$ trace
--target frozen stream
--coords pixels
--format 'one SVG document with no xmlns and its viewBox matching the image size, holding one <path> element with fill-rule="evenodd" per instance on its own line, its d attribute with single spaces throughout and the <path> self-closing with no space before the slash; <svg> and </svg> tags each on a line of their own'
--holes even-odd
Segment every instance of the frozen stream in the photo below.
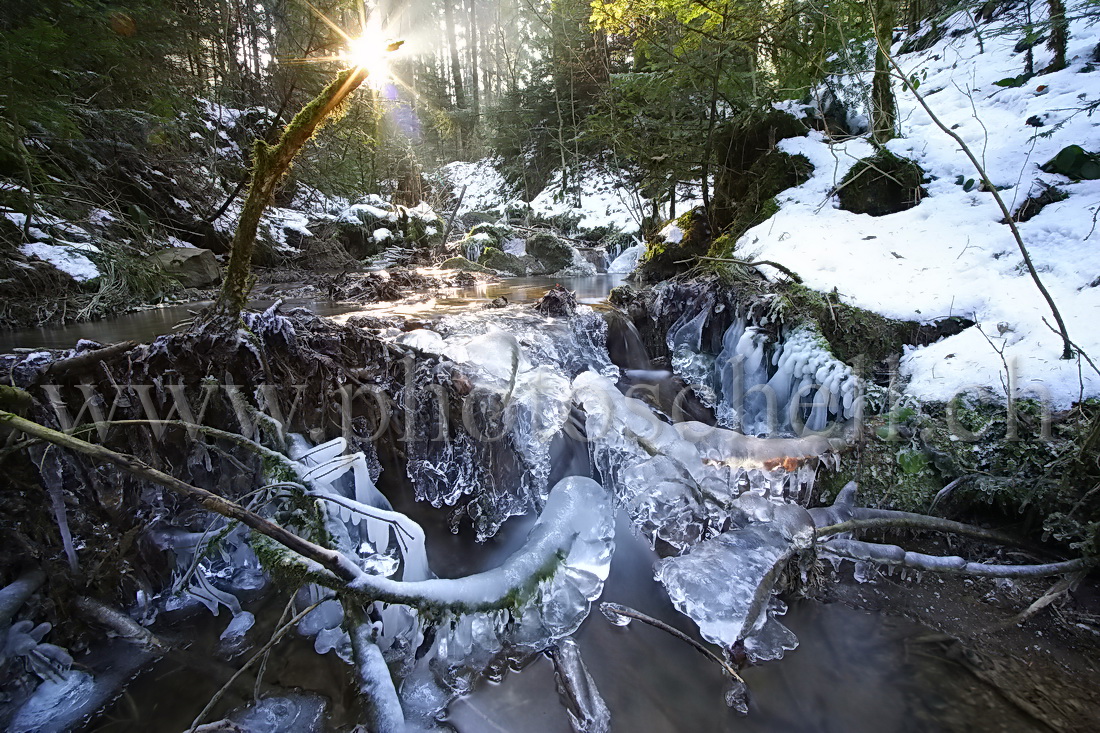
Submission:
<svg viewBox="0 0 1100 733">
<path fill-rule="evenodd" d="M 650 408 L 621 394 L 628 384 L 681 385 L 679 378 L 650 364 L 639 342 L 617 352 L 621 363 L 612 364 L 604 344 L 604 320 L 592 309 L 621 278 L 601 275 L 563 283 L 578 292 L 581 307 L 573 318 L 543 318 L 526 307 L 555 282 L 523 278 L 459 292 L 418 304 L 433 328 L 392 335 L 396 343 L 430 356 L 441 355 L 463 367 L 468 379 L 507 395 L 504 404 L 515 411 L 512 440 L 526 470 L 504 496 L 454 474 L 466 475 L 476 454 L 449 446 L 442 456 L 412 441 L 407 472 L 383 455 L 377 487 L 397 511 L 418 522 L 426 536 L 427 566 L 443 579 L 488 571 L 524 553 L 527 533 L 573 537 L 557 554 L 562 568 L 540 583 L 535 611 L 520 628 L 506 628 L 492 612 L 455 615 L 455 626 L 419 647 L 428 654 L 401 691 L 402 705 L 422 723 L 445 708 L 443 724 L 463 733 L 502 731 L 553 733 L 575 730 L 555 688 L 554 667 L 545 654 L 533 654 L 519 672 L 461 677 L 471 690 L 452 699 L 436 690 L 430 676 L 438 667 L 486 657 L 479 644 L 517 643 L 531 649 L 574 643 L 610 715 L 612 731 L 886 731 L 969 730 L 995 718 L 1010 730 L 1029 729 L 1006 702 L 973 693 L 973 683 L 961 667 L 918 638 L 926 631 L 915 624 L 831 605 L 795 601 L 787 614 L 770 592 L 775 568 L 782 568 L 805 540 L 808 517 L 796 502 L 808 493 L 816 461 L 830 449 L 826 442 L 745 439 L 727 430 L 699 438 L 704 421 L 669 426 Z M 214 618 L 200 610 L 190 615 L 164 613 L 157 631 L 169 640 L 190 639 L 190 659 L 167 657 L 143 672 L 91 730 L 184 730 L 244 656 L 223 659 L 227 614 Z M 291 634 L 266 663 L 263 694 L 302 695 L 233 718 L 248 731 L 351 730 L 358 721 L 352 669 L 337 658 L 342 629 L 318 618 L 311 639 Z M 762 365 L 762 337 L 741 319 L 726 335 L 728 353 L 747 357 L 757 376 L 796 394 L 802 367 L 828 375 L 837 385 L 833 401 L 807 410 L 809 421 L 844 416 L 848 408 L 843 366 L 824 361 L 792 340 L 772 371 Z M 613 626 L 590 603 L 603 600 L 629 606 L 712 643 L 743 644 L 749 658 L 780 661 L 744 669 L 750 693 L 747 718 L 725 705 L 729 678 L 685 643 L 642 623 Z M 253 582 L 252 590 L 231 588 L 240 598 L 232 618 L 256 617 L 246 642 L 254 648 L 268 638 L 285 601 L 263 595 Z M 78 337 L 107 341 L 151 336 L 149 329 L 169 329 L 173 315 L 156 322 L 112 321 L 80 326 Z M 699 318 L 686 318 L 675 328 L 673 364 L 682 375 L 699 371 Z M 331 512 L 329 522 L 352 543 L 366 539 L 382 550 L 370 523 Z M 355 481 L 316 490 L 348 492 L 370 504 L 374 485 Z M 61 329 L 13 347 L 75 340 L 71 329 Z M 458 656 L 465 621 L 474 618 L 470 657 Z M 568 420 L 582 424 L 589 444 L 564 436 Z M 746 386 L 719 369 L 718 392 Z M 462 532 L 451 533 L 450 509 L 435 509 L 428 502 L 456 507 Z M 404 555 L 403 581 L 424 569 Z M 229 694 L 218 714 L 251 702 Z M 512 307 L 485 310 L 486 300 L 506 296 Z M 551 507 L 582 510 L 555 519 Z M 336 304 L 317 304 L 320 312 L 342 311 Z M 403 616 L 385 620 L 400 633 Z M 784 468 L 769 467 L 773 448 Z M 476 543 L 470 524 L 489 540 Z M 493 592 L 489 580 L 471 592 Z M 363 561 L 385 564 L 387 559 L 374 554 Z M 733 419 L 718 408 L 718 420 Z"/>
</svg>

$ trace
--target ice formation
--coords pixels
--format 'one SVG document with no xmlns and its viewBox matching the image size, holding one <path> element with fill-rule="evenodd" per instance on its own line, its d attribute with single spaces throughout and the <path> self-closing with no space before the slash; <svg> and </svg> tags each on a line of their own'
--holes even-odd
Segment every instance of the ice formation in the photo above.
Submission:
<svg viewBox="0 0 1100 733">
<path fill-rule="evenodd" d="M 841 442 L 814 435 L 808 438 L 762 439 L 695 422 L 672 424 L 664 422 L 642 401 L 624 396 L 609 379 L 586 371 L 573 382 L 574 403 L 585 412 L 585 429 L 592 462 L 602 479 L 641 530 L 654 542 L 659 539 L 682 551 L 719 531 L 735 519 L 734 501 L 747 492 L 778 503 L 802 500 L 809 494 L 819 461 L 829 461 Z"/>
<path fill-rule="evenodd" d="M 801 435 L 825 431 L 829 424 L 852 420 L 861 408 L 862 384 L 852 369 L 831 354 L 824 339 L 812 326 L 802 325 L 783 330 L 776 343 L 763 328 L 754 325 L 745 313 L 739 311 L 724 332 L 719 353 L 713 357 L 702 344 L 704 330 L 716 308 L 710 295 L 704 295 L 693 308 L 686 309 L 668 331 L 667 340 L 675 372 L 696 388 L 704 402 L 714 406 L 719 420 L 723 426 L 753 435 Z"/>
<path fill-rule="evenodd" d="M 627 248 L 620 254 L 608 265 L 607 273 L 629 273 L 634 271 L 645 252 L 646 248 L 645 244 L 637 244 Z"/>
<path fill-rule="evenodd" d="M 780 657 L 785 649 L 793 649 L 797 642 L 774 618 L 783 607 L 771 598 L 777 581 L 791 558 L 812 545 L 814 524 L 806 510 L 795 504 L 777 504 L 753 494 L 745 494 L 734 502 L 733 528 L 692 547 L 686 554 L 661 560 L 655 568 L 655 576 L 665 587 L 674 606 L 697 623 L 704 638 L 727 649 L 741 643 L 751 659 L 759 661 Z"/>
<path fill-rule="evenodd" d="M 563 638 L 550 651 L 555 666 L 555 676 L 560 698 L 568 713 L 574 731 L 581 733 L 608 733 L 611 729 L 611 715 L 583 661 L 579 647 L 572 638 Z"/>
</svg>

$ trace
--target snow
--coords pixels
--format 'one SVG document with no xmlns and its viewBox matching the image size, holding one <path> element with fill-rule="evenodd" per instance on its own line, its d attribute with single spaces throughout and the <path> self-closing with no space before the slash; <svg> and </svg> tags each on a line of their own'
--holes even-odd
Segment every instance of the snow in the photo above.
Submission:
<svg viewBox="0 0 1100 733">
<path fill-rule="evenodd" d="M 392 233 L 390 229 L 384 228 L 378 228 L 374 230 L 372 235 L 375 241 L 380 242 L 388 240 L 392 237 Z"/>
<path fill-rule="evenodd" d="M 86 244 L 69 243 L 63 244 L 50 244 L 43 242 L 32 242 L 21 246 L 19 251 L 28 256 L 32 256 L 49 263 L 58 269 L 68 274 L 76 280 L 83 282 L 99 276 L 100 272 L 96 266 L 83 252 L 100 252 L 94 246 Z"/>
<path fill-rule="evenodd" d="M 677 244 L 681 243 L 684 235 L 684 232 L 677 226 L 675 222 L 670 222 L 657 234 L 661 239 L 669 243 Z"/>
<path fill-rule="evenodd" d="M 465 184 L 466 189 L 457 213 L 462 214 L 474 211 L 499 210 L 502 202 L 510 198 L 510 188 L 498 169 L 499 162 L 491 157 L 474 162 L 457 161 L 443 166 L 440 170 L 440 175 L 454 188 L 456 197 Z"/>
<path fill-rule="evenodd" d="M 590 229 L 608 227 L 624 231 L 636 231 L 642 218 L 645 203 L 635 191 L 634 185 L 626 178 L 625 174 L 594 164 L 589 164 L 574 177 L 573 182 L 580 189 L 563 191 L 561 171 L 557 172 L 547 187 L 530 202 L 533 212 L 547 217 L 562 216 L 572 216 L 578 218 L 579 227 Z"/>
<path fill-rule="evenodd" d="M 925 347 L 908 348 L 900 365 L 911 394 L 924 399 L 949 400 L 960 393 L 985 388 L 1002 397 L 1007 362 L 1020 395 L 1048 399 L 1055 408 L 1066 408 L 1082 396 L 1100 395 L 1100 377 L 1075 361 L 1061 361 L 1062 341 L 1044 322 L 1054 323 L 1050 310 L 1025 269 L 1016 244 L 991 194 L 960 187 L 955 181 L 979 176 L 957 145 L 935 126 L 910 92 L 896 87 L 901 135 L 886 146 L 894 153 L 915 159 L 929 175 L 928 196 L 910 210 L 877 218 L 840 210 L 832 190 L 856 161 L 874 152 L 863 138 L 829 144 L 819 132 L 780 143 L 782 151 L 803 154 L 816 166 L 812 179 L 779 195 L 780 212 L 746 233 L 738 247 L 745 256 L 782 262 L 800 274 L 808 286 L 824 292 L 836 289 L 842 301 L 892 317 L 926 322 L 951 316 L 966 316 L 980 325 Z M 1065 319 L 1070 337 L 1091 355 L 1100 354 L 1100 288 L 1089 286 L 1096 279 L 1094 218 L 1100 196 L 1100 181 L 1075 182 L 1037 169 L 1068 144 L 1097 148 L 1097 121 L 1080 110 L 1100 95 L 1100 71 L 1085 71 L 1089 55 L 1100 39 L 1100 27 L 1072 21 L 1067 69 L 1036 77 L 1019 88 L 1001 88 L 993 82 L 1022 73 L 1023 57 L 1012 53 L 1017 35 L 996 35 L 997 22 L 983 29 L 984 54 L 973 34 L 943 40 L 925 51 L 899 57 L 900 67 L 922 79 L 918 90 L 939 118 L 963 138 L 981 160 L 1013 211 L 1040 182 L 1059 185 L 1070 197 L 1018 226 L 1040 275 Z M 961 13 L 948 23 L 948 29 L 972 27 Z M 1045 66 L 1047 50 L 1037 46 L 1036 69 Z M 1024 124 L 1033 115 L 1045 121 L 1040 129 Z"/>
</svg>

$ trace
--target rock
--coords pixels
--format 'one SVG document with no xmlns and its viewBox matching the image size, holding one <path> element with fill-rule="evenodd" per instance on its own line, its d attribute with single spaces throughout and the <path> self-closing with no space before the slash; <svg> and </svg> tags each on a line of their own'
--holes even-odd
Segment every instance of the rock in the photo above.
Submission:
<svg viewBox="0 0 1100 733">
<path fill-rule="evenodd" d="M 595 267 L 597 272 L 606 272 L 610 263 L 607 252 L 601 248 L 586 247 L 577 249 L 584 260 L 591 264 Z"/>
<path fill-rule="evenodd" d="M 522 276 L 527 274 L 527 269 L 523 262 L 520 258 L 502 251 L 494 247 L 487 247 L 482 253 L 479 259 L 479 264 L 490 269 L 509 273 L 518 276 Z"/>
<path fill-rule="evenodd" d="M 459 256 L 455 256 L 444 261 L 438 266 L 442 269 L 456 270 L 468 272 L 490 273 L 493 271 L 480 264 L 471 261 L 465 257 Z"/>
<path fill-rule="evenodd" d="M 575 314 L 577 306 L 577 299 L 576 294 L 561 285 L 557 284 L 532 306 L 544 316 L 567 317 Z"/>
<path fill-rule="evenodd" d="M 666 279 L 691 267 L 694 259 L 707 253 L 713 241 L 711 229 L 706 212 L 701 206 L 684 214 L 674 221 L 669 223 L 652 239 L 648 242 L 646 251 L 637 271 L 638 275 L 643 281 L 654 282 Z"/>
<path fill-rule="evenodd" d="M 217 283 L 221 278 L 221 272 L 214 253 L 206 249 L 187 247 L 178 247 L 159 251 L 146 259 L 149 263 L 157 266 L 166 273 L 176 278 L 186 287 L 203 287 Z"/>
<path fill-rule="evenodd" d="M 855 213 L 865 213 L 871 216 L 882 216 L 903 211 L 915 207 L 928 193 L 922 186 L 925 178 L 924 171 L 914 161 L 898 157 L 883 149 L 875 155 L 857 162 L 841 182 L 838 194 L 841 209 Z"/>
<path fill-rule="evenodd" d="M 565 242 L 552 234 L 547 232 L 540 232 L 528 238 L 526 242 L 526 248 L 527 256 L 537 261 L 541 268 L 541 272 L 532 274 L 548 274 L 567 268 L 573 263 L 573 248 Z"/>
</svg>

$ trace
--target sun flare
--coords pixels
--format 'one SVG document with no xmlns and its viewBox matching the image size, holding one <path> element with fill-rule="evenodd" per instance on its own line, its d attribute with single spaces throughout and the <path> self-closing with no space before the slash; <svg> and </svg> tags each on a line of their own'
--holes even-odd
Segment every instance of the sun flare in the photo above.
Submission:
<svg viewBox="0 0 1100 733">
<path fill-rule="evenodd" d="M 396 45 L 386 38 L 380 26 L 371 25 L 366 28 L 361 36 L 349 40 L 344 55 L 348 61 L 358 67 L 366 70 L 369 74 L 367 83 L 377 87 L 390 79 L 390 68 L 389 63 L 393 56 Z"/>
</svg>

